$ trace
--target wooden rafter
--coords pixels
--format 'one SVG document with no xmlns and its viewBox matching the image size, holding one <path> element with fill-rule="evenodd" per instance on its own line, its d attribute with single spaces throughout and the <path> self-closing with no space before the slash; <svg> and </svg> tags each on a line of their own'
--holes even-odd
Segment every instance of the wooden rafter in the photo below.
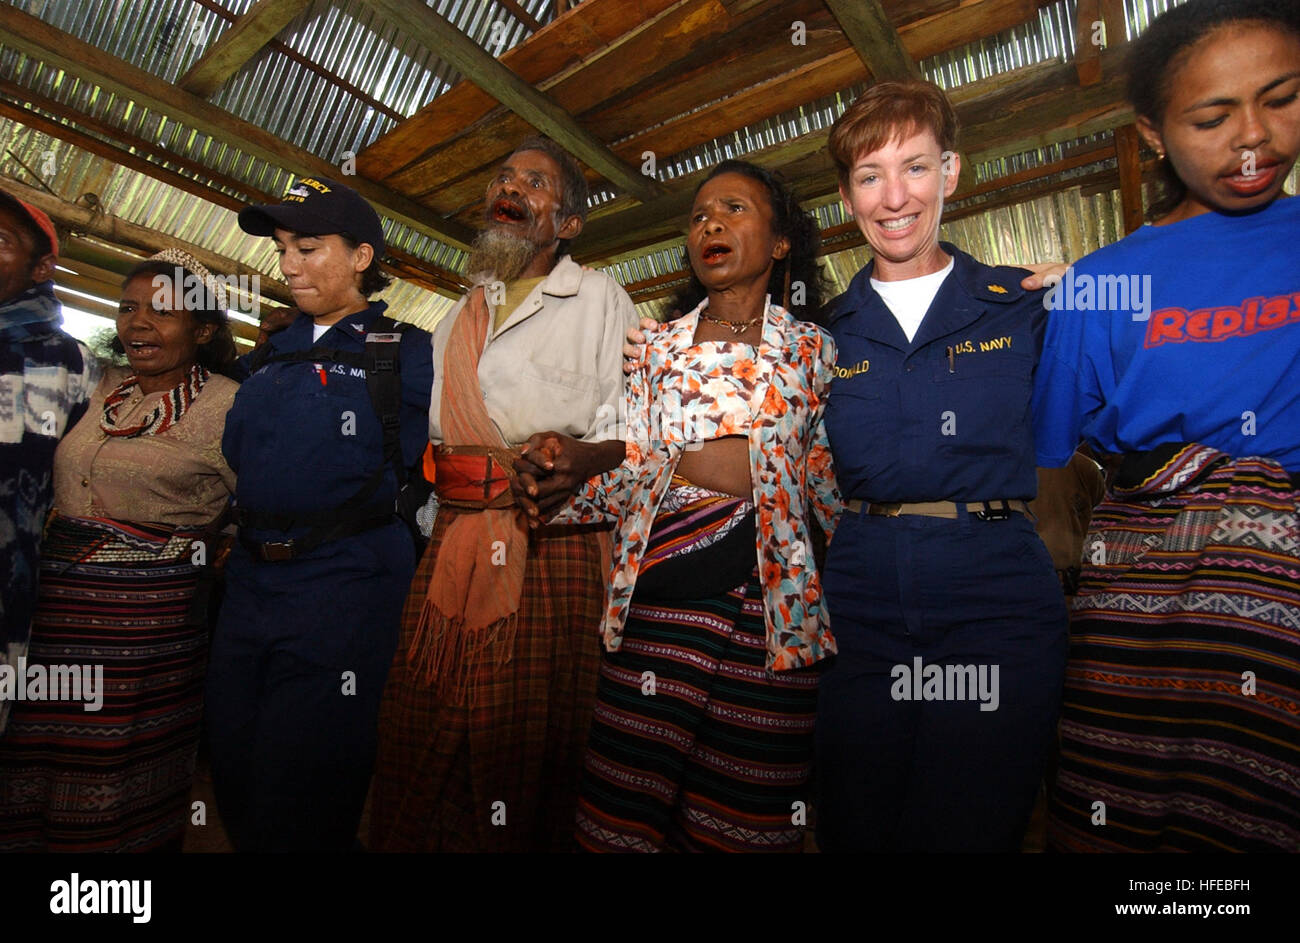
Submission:
<svg viewBox="0 0 1300 943">
<path fill-rule="evenodd" d="M 1127 17 L 1124 0 L 1100 0 L 1102 18 L 1105 24 L 1105 30 L 1106 48 L 1113 48 L 1127 42 Z"/>
<path fill-rule="evenodd" d="M 365 0 L 368 4 L 402 25 L 414 39 L 450 63 L 470 81 L 598 172 L 616 186 L 643 201 L 651 200 L 665 192 L 656 181 L 624 163 L 602 142 L 583 128 L 563 109 L 518 76 L 421 0 Z"/>
<path fill-rule="evenodd" d="M 302 149 L 286 143 L 269 132 L 121 60 L 14 7 L 0 3 L 0 28 L 5 45 L 95 84 L 140 106 L 169 115 L 186 126 L 231 145 L 256 158 L 301 175 L 340 176 L 340 168 Z M 349 183 L 383 213 L 429 235 L 458 246 L 467 246 L 474 236 L 470 229 L 457 221 L 443 219 L 408 198 L 361 176 L 352 176 Z"/>
<path fill-rule="evenodd" d="M 980 190 L 990 195 L 988 199 L 945 210 L 943 220 L 945 224 L 1002 207 L 1017 204 L 1059 191 L 1062 185 L 1056 177 L 1064 171 L 1105 160 L 1115 154 L 1115 146 L 1109 144 L 1013 175 Z M 649 302 L 669 295 L 689 276 L 686 270 L 677 270 L 623 286 L 636 303 Z M 856 222 L 850 221 L 823 230 L 820 255 L 824 256 L 865 245 L 865 240 Z M 1068 181 L 1065 186 L 1089 189 L 1119 186 L 1119 170 L 1113 167 L 1104 167 Z M 1154 169 L 1154 162 L 1141 164 L 1140 172 L 1145 173 Z"/>
<path fill-rule="evenodd" d="M 577 119 L 591 134 L 611 139 L 619 134 L 607 134 L 585 112 L 630 87 L 636 76 L 684 42 L 704 42 L 722 35 L 729 23 L 716 0 L 684 0 L 616 38 L 583 59 L 580 65 L 538 82 L 536 87 Z M 499 108 L 492 118 L 481 121 L 461 135 L 452 130 L 456 116 L 469 117 L 462 109 L 467 100 L 484 94 L 478 88 L 462 83 L 438 100 L 447 107 L 438 123 L 452 135 L 449 139 L 425 138 L 437 147 L 421 146 L 407 157 L 409 168 L 385 177 L 385 184 L 450 213 L 470 206 L 477 210 L 482 198 L 482 186 L 489 169 L 534 130 L 522 117 Z M 614 154 L 638 166 L 642 160 L 641 153 L 620 145 Z M 358 165 L 368 172 L 383 165 L 371 159 L 371 148 L 358 155 Z M 424 115 L 411 123 L 427 125 L 432 116 Z M 535 63 L 523 59 L 520 66 L 535 67 Z"/>
<path fill-rule="evenodd" d="M 183 240 L 116 217 L 106 215 L 47 193 L 43 190 L 6 180 L 3 186 L 12 194 L 46 212 L 57 225 L 73 232 L 91 235 L 112 245 L 121 246 L 152 253 L 171 247 L 181 248 L 214 272 L 249 278 L 257 276 L 262 296 L 288 304 L 294 303 L 286 285 L 247 265 Z"/>
<path fill-rule="evenodd" d="M 74 128 L 49 119 L 37 113 L 0 99 L 0 117 L 4 117 L 90 152 L 109 161 L 161 181 L 175 188 L 234 210 L 241 209 L 247 202 L 155 163 L 141 156 L 112 145 Z"/>
<path fill-rule="evenodd" d="M 276 37 L 272 37 L 266 42 L 266 46 L 320 77 L 325 81 L 343 90 L 376 111 L 399 122 L 403 120 L 404 116 L 362 89 L 345 80 L 342 76 L 332 72 Z M 232 25 L 239 17 L 213 0 L 194 0 Z"/>
<path fill-rule="evenodd" d="M 904 47 L 898 31 L 885 13 L 880 0 L 824 0 L 868 70 L 876 80 L 921 78 L 919 67 Z"/>
<path fill-rule="evenodd" d="M 271 202 L 276 196 L 264 192 L 241 180 L 213 170 L 187 158 L 169 151 L 161 145 L 128 133 L 47 97 L 27 90 L 7 80 L 0 79 L 0 108 L 6 116 L 24 125 L 212 201 L 220 203 L 229 198 L 234 209 L 251 202 Z M 166 163 L 194 175 L 187 177 L 169 168 Z"/>
<path fill-rule="evenodd" d="M 1135 124 L 1125 124 L 1115 130 L 1115 139 L 1121 199 L 1121 212 L 1125 234 L 1131 233 L 1143 225 L 1144 211 L 1139 137 Z"/>
<path fill-rule="evenodd" d="M 1118 126 L 1132 118 L 1124 103 L 1122 81 L 1113 68 L 1106 73 L 1114 76 L 1085 89 L 1073 84 L 1073 65 L 1046 62 L 955 90 L 951 95 L 962 127 L 967 129 L 961 149 L 964 156 L 972 155 L 972 161 L 989 159 L 991 150 L 1014 153 Z M 673 237 L 680 229 L 696 179 L 684 177 L 674 191 L 654 202 L 591 219 L 575 246 L 575 255 L 582 261 L 604 259 Z M 827 131 L 819 131 L 785 143 L 781 148 L 746 155 L 749 160 L 784 171 L 802 200 L 833 194 L 837 181 L 833 163 L 825 149 Z M 1103 53 L 1104 62 L 1122 53 Z"/>
<path fill-rule="evenodd" d="M 295 17 L 310 4 L 311 0 L 258 0 L 247 12 L 237 18 L 229 29 L 205 51 L 200 59 L 194 63 L 177 84 L 189 92 L 203 98 L 208 98 L 245 64 Z"/>
<path fill-rule="evenodd" d="M 182 158 L 144 146 L 148 143 L 128 135 L 124 140 L 118 132 L 116 138 L 134 149 L 129 151 L 76 128 L 0 98 L 0 115 L 181 190 L 236 212 L 251 202 L 270 202 L 276 198 L 239 181 L 209 171 Z M 391 262 L 390 268 L 400 277 L 417 282 L 448 297 L 458 298 L 464 289 L 459 276 L 435 264 L 391 248 L 387 254 Z M 211 176 L 213 181 L 234 189 L 234 194 L 161 165 L 158 160 L 174 162 L 194 172 Z M 13 83 L 0 81 L 0 93 L 8 94 Z M 113 130 L 96 127 L 97 131 L 113 138 Z M 83 116 L 76 116 L 76 120 L 85 120 Z"/>
<path fill-rule="evenodd" d="M 688 0 L 658 14 L 652 31 L 638 41 L 636 30 L 622 35 L 617 53 L 588 55 L 577 66 L 543 81 L 533 59 L 510 60 L 600 139 L 614 141 L 614 153 L 630 163 L 639 164 L 647 150 L 663 158 L 717 138 L 727 138 L 736 128 L 843 90 L 866 78 L 866 70 L 820 0 L 798 0 L 759 11 L 753 19 L 739 23 L 722 12 L 717 0 Z M 437 100 L 447 104 L 448 111 L 424 110 L 358 155 L 359 166 L 370 176 L 465 222 L 480 204 L 484 174 L 530 128 L 515 115 L 493 116 L 471 125 L 471 118 L 488 112 L 452 106 L 479 90 L 463 83 Z M 914 8 L 899 30 L 908 51 L 918 60 L 960 45 L 963 37 L 983 37 L 1022 23 L 1034 14 L 1039 0 L 966 0 L 941 16 L 919 16 L 925 8 Z M 794 14 L 806 21 L 808 44 L 785 47 L 776 58 L 762 38 L 785 32 Z M 590 15 L 600 0 L 587 0 L 572 16 Z M 725 92 L 718 81 L 724 73 L 735 92 Z M 631 198 L 618 198 L 609 205 L 625 209 Z"/>
<path fill-rule="evenodd" d="M 530 31 L 535 32 L 541 29 L 541 24 L 533 17 L 518 3 L 513 0 L 497 0 L 497 2 L 522 24 L 528 27 Z"/>
<path fill-rule="evenodd" d="M 471 126 L 500 106 L 491 96 L 468 81 L 460 81 L 364 148 L 358 156 L 358 165 L 362 172 L 376 180 L 385 180 L 432 148 Z M 498 60 L 523 79 L 546 92 L 545 79 L 564 70 L 574 62 L 595 54 L 627 32 L 627 13 L 608 7 L 608 0 L 587 0 L 571 12 L 547 25 L 543 34 L 503 52 Z M 637 6 L 647 19 L 674 5 L 672 0 L 638 0 Z"/>
<path fill-rule="evenodd" d="M 1095 84 L 1101 79 L 1100 42 L 1103 34 L 1094 24 L 1105 23 L 1101 18 L 1101 0 L 1077 0 L 1076 13 L 1075 46 L 1075 64 L 1079 85 L 1084 86 Z"/>
<path fill-rule="evenodd" d="M 1126 43 L 1126 15 L 1123 0 L 1078 0 L 1076 11 L 1076 34 L 1075 64 L 1080 86 L 1096 84 L 1102 77 L 1101 50 L 1114 48 Z"/>
</svg>

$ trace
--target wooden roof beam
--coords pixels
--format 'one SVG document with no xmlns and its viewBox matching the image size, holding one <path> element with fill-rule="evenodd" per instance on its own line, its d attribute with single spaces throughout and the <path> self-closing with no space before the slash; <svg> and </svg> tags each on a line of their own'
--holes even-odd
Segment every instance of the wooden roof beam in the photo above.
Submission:
<svg viewBox="0 0 1300 943">
<path fill-rule="evenodd" d="M 1053 178 L 1062 172 L 1115 156 L 1115 145 L 1108 144 L 1071 157 L 1012 175 L 999 182 L 982 185 L 979 191 L 994 193 L 991 198 L 983 202 L 945 209 L 942 222 L 946 224 L 964 218 L 1006 206 L 1019 204 L 1055 192 L 1062 185 Z M 689 274 L 686 270 L 678 270 L 623 286 L 637 305 L 670 295 Z M 865 245 L 866 241 L 854 220 L 823 230 L 819 256 L 830 255 Z M 1066 187 L 1103 187 L 1114 184 L 1121 185 L 1122 173 L 1114 168 L 1102 168 L 1064 182 Z M 1154 162 L 1146 162 L 1139 170 L 1145 172 L 1154 169 Z"/>
<path fill-rule="evenodd" d="M 922 77 L 918 65 L 907 52 L 896 28 L 885 13 L 880 0 L 824 0 L 873 78 L 878 81 L 887 80 L 918 79 Z"/>
<path fill-rule="evenodd" d="M 1101 18 L 1101 0 L 1078 0 L 1076 10 L 1075 49 L 1075 63 L 1077 76 L 1080 86 L 1087 86 L 1095 84 L 1101 80 L 1100 41 L 1104 38 L 1104 22 Z M 1103 28 L 1099 29 L 1095 24 L 1103 24 Z"/>
<path fill-rule="evenodd" d="M 290 305 L 294 303 L 286 285 L 245 264 L 180 239 L 54 196 L 40 189 L 5 179 L 3 186 L 9 193 L 46 212 L 57 226 L 72 232 L 89 235 L 115 246 L 122 246 L 152 254 L 173 247 L 183 249 L 215 273 L 251 278 L 257 276 L 262 296 Z"/>
<path fill-rule="evenodd" d="M 617 187 L 646 202 L 662 195 L 666 191 L 656 180 L 625 164 L 602 142 L 583 128 L 565 111 L 513 72 L 421 0 L 365 0 L 368 4 L 402 26 L 414 39 L 450 63 L 470 81 L 599 173 Z"/>
<path fill-rule="evenodd" d="M 154 150 L 128 151 L 81 131 L 73 126 L 53 120 L 40 113 L 0 98 L 0 116 L 94 154 L 111 162 L 151 177 L 183 191 L 237 211 L 247 205 L 250 200 L 234 196 L 200 180 L 193 179 L 149 159 L 145 155 L 159 157 Z M 223 177 L 217 183 L 232 185 L 238 183 Z M 242 193 L 256 195 L 252 187 L 238 189 Z M 184 166 L 194 172 L 188 162 L 178 161 L 178 165 Z"/>
<path fill-rule="evenodd" d="M 0 115 L 125 167 L 238 213 L 249 201 L 272 202 L 275 198 L 238 181 L 222 176 L 213 179 L 244 195 L 235 196 L 206 183 L 183 175 L 141 155 L 148 154 L 160 160 L 174 161 L 196 173 L 190 162 L 169 154 L 158 155 L 157 148 L 142 147 L 137 138 L 129 137 L 123 142 L 132 145 L 136 153 L 109 144 L 68 124 L 52 120 L 33 110 L 14 105 L 0 97 Z M 387 268 L 400 278 L 411 280 L 451 298 L 459 298 L 464 290 L 460 276 L 433 263 L 390 247 L 386 253 Z M 0 81 L 0 93 L 6 92 L 10 83 Z M 97 129 L 111 137 L 110 133 Z"/>
<path fill-rule="evenodd" d="M 1126 16 L 1123 0 L 1078 0 L 1076 13 L 1075 52 L 1075 64 L 1080 86 L 1096 84 L 1102 77 L 1101 52 L 1103 48 L 1111 48 L 1126 43 Z"/>
<path fill-rule="evenodd" d="M 657 155 L 676 154 L 705 141 L 727 136 L 738 127 L 842 90 L 867 77 L 860 58 L 834 26 L 834 18 L 825 9 L 817 10 L 819 29 L 835 31 L 834 52 L 816 57 L 803 56 L 808 47 L 795 47 L 781 65 L 790 71 L 773 76 L 771 51 L 741 57 L 725 66 L 727 73 L 747 87 L 739 93 L 715 99 L 709 85 L 716 84 L 716 63 L 699 70 L 691 59 L 680 62 L 686 69 L 666 84 L 658 82 L 643 96 L 623 97 L 584 113 L 561 85 L 550 93 L 578 116 L 584 125 L 605 139 L 619 141 L 611 149 L 625 159 L 635 163 L 647 149 Z M 443 149 L 426 152 L 411 168 L 387 179 L 386 183 L 467 223 L 466 210 L 476 209 L 481 196 L 481 169 L 470 175 L 451 172 L 451 168 L 467 169 L 475 160 L 466 154 L 492 154 L 498 131 L 509 126 L 498 119 L 485 134 L 467 134 L 451 142 Z M 918 60 L 961 44 L 952 38 L 968 28 L 981 38 L 1026 21 L 1035 13 L 1037 0 L 967 0 L 947 13 L 905 23 L 900 29 L 906 48 Z M 664 122 L 662 109 L 647 106 L 651 100 L 666 96 L 680 102 L 709 101 L 707 105 Z M 736 44 L 744 44 L 759 22 L 769 29 L 781 20 L 767 14 L 732 31 Z M 593 211 L 593 217 L 626 208 L 631 198 L 618 198 Z M 506 140 L 517 140 L 519 129 L 504 135 Z M 815 21 L 808 17 L 809 37 Z M 629 126 L 629 115 L 641 115 Z M 515 125 L 526 125 L 512 115 Z"/>
<path fill-rule="evenodd" d="M 223 176 L 217 181 L 233 188 L 244 196 L 233 195 L 203 182 L 186 176 L 146 158 L 143 154 L 149 154 L 159 159 L 175 161 L 193 171 L 190 163 L 169 154 L 157 155 L 156 150 L 142 147 L 138 139 L 128 137 L 124 142 L 135 148 L 135 153 L 107 143 L 70 125 L 52 120 L 33 110 L 20 107 L 0 98 L 0 115 L 137 172 L 235 212 L 239 211 L 252 200 L 270 202 L 274 198 L 238 181 Z M 390 247 L 386 253 L 388 269 L 399 277 L 416 282 L 447 297 L 458 299 L 464 290 L 460 276 L 433 263 Z M 0 93 L 7 92 L 11 83 L 0 81 Z M 112 135 L 97 127 L 101 133 Z"/>
<path fill-rule="evenodd" d="M 247 12 L 237 18 L 231 27 L 212 44 L 181 78 L 177 84 L 187 91 L 203 98 L 208 98 L 252 58 L 293 19 L 310 5 L 311 0 L 258 0 Z"/>
<path fill-rule="evenodd" d="M 1132 124 L 1126 124 L 1114 130 L 1114 135 L 1120 186 L 1121 212 L 1125 234 L 1129 234 L 1142 226 L 1145 216 L 1142 182 L 1142 163 L 1140 157 L 1140 140 L 1136 126 Z"/>
<path fill-rule="evenodd" d="M 518 3 L 513 0 L 496 0 L 504 8 L 517 20 L 532 32 L 536 32 L 542 28 L 542 24 L 533 17 Z M 557 15 L 561 12 L 557 9 Z"/>
<path fill-rule="evenodd" d="M 168 115 L 188 127 L 224 142 L 258 159 L 300 175 L 320 175 L 336 178 L 342 174 L 338 167 L 194 95 L 7 4 L 0 4 L 0 30 L 4 45 L 95 84 L 102 89 L 135 102 L 139 106 Z M 458 221 L 441 218 L 426 207 L 362 176 L 351 176 L 348 182 L 380 212 L 431 236 L 460 247 L 467 247 L 475 236 L 471 229 Z"/>
<path fill-rule="evenodd" d="M 1085 89 L 1072 84 L 1074 65 L 1051 62 L 1035 65 L 954 90 L 951 95 L 961 126 L 968 130 L 960 153 L 972 163 L 1110 129 L 1133 119 L 1123 100 L 1123 81 L 1113 68 L 1106 71 L 1111 77 Z M 591 219 L 575 244 L 575 256 L 582 262 L 606 259 L 679 234 L 696 175 L 681 180 L 677 188 L 655 202 Z M 746 155 L 746 159 L 770 167 L 784 168 L 801 199 L 812 199 L 835 192 L 837 175 L 824 145 L 829 132 L 814 132 L 774 148 Z M 800 161 L 799 174 L 790 174 L 790 163 Z M 1123 53 L 1103 52 L 1103 63 Z"/>
</svg>

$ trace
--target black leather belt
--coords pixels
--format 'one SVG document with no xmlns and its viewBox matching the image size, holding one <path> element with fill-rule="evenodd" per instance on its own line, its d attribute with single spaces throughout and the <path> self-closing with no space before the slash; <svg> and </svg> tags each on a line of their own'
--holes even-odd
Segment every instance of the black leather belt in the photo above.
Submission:
<svg viewBox="0 0 1300 943">
<path fill-rule="evenodd" d="M 253 557 L 264 562 L 287 562 L 298 558 L 326 543 L 352 536 L 387 525 L 397 519 L 393 510 L 381 511 L 372 510 L 366 514 L 353 515 L 340 519 L 338 513 L 322 512 L 293 515 L 263 513 L 237 509 L 234 516 L 239 526 L 239 541 Z M 327 525 L 321 524 L 304 536 L 284 540 L 256 541 L 246 535 L 245 528 L 287 530 L 295 526 L 309 526 L 326 517 L 331 516 L 334 520 Z"/>
<path fill-rule="evenodd" d="M 959 505 L 949 501 L 912 503 L 896 502 L 866 502 L 859 499 L 852 499 L 846 502 L 848 509 L 856 513 L 866 513 L 873 516 L 897 517 L 903 515 L 919 515 L 955 519 L 959 518 L 959 507 L 964 507 L 969 514 L 982 521 L 1008 520 L 1013 512 L 1027 514 L 1029 506 L 1022 500 L 1009 500 L 970 502 Z"/>
</svg>

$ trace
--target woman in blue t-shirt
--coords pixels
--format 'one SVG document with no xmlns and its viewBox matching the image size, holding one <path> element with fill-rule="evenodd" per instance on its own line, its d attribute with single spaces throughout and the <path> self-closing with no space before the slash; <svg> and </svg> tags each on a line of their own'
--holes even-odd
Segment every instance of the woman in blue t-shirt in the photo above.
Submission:
<svg viewBox="0 0 1300 943">
<path fill-rule="evenodd" d="M 1085 542 L 1082 582 L 1072 608 L 1071 649 L 1061 727 L 1061 762 L 1050 810 L 1049 843 L 1058 850 L 1300 850 L 1300 375 L 1300 200 L 1286 199 L 1281 187 L 1300 153 L 1300 12 L 1265 0 L 1192 0 L 1158 18 L 1134 48 L 1128 86 L 1142 138 L 1159 155 L 1168 185 L 1152 212 L 1156 222 L 1078 262 L 1053 291 L 1051 319 L 1032 404 L 1040 466 L 1065 465 L 1081 438 L 1097 451 L 1122 456 Z"/>
</svg>

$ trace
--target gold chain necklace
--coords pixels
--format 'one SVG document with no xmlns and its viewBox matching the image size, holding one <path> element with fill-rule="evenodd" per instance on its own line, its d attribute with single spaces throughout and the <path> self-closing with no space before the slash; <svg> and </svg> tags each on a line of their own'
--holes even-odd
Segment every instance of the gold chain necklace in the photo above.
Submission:
<svg viewBox="0 0 1300 943">
<path fill-rule="evenodd" d="M 757 325 L 763 320 L 763 313 L 743 322 L 736 322 L 715 317 L 701 311 L 699 316 L 708 321 L 728 327 L 734 334 L 738 336 L 748 329 Z"/>
</svg>

